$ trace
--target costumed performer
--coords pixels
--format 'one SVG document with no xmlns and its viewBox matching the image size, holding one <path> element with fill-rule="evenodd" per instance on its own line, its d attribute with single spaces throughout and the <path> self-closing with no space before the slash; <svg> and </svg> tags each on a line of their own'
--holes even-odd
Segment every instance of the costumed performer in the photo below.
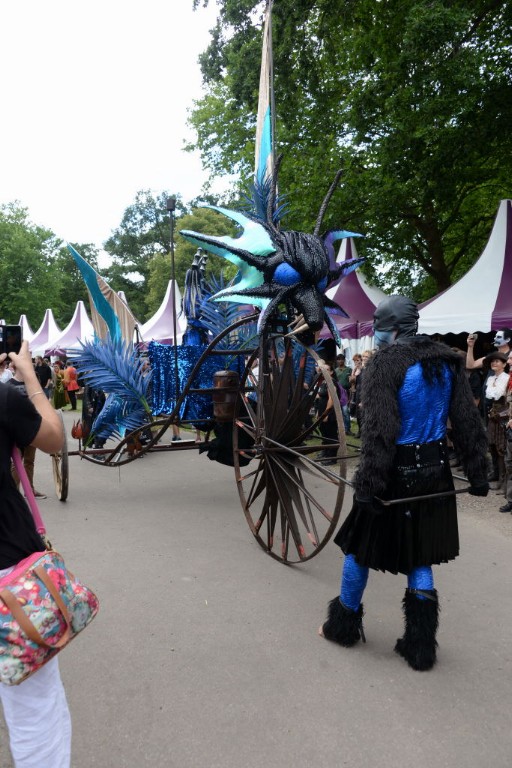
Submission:
<svg viewBox="0 0 512 768">
<path fill-rule="evenodd" d="M 435 664 L 439 606 L 431 566 L 452 560 L 459 554 L 456 500 L 446 444 L 446 426 L 449 417 L 453 431 L 453 440 L 470 484 L 469 493 L 486 497 L 489 487 L 486 477 L 487 442 L 482 421 L 473 399 L 461 358 L 448 347 L 425 336 L 417 335 L 418 312 L 413 300 L 400 296 L 389 296 L 379 304 L 374 314 L 374 332 L 379 351 L 368 363 L 362 387 L 362 444 L 361 459 L 355 478 L 355 495 L 352 509 L 334 540 L 345 554 L 340 594 L 329 603 L 327 620 L 318 632 L 326 638 L 348 648 L 365 639 L 362 625 L 363 609 L 362 599 L 370 568 L 408 576 L 408 584 L 403 601 L 405 633 L 396 643 L 395 650 L 415 670 L 428 670 Z M 377 500 L 395 500 L 442 493 L 446 495 L 384 506 Z"/>
</svg>

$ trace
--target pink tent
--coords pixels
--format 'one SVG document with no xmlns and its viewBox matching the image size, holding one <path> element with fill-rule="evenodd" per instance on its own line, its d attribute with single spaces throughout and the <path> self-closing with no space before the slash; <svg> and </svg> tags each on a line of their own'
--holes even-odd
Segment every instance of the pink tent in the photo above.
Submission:
<svg viewBox="0 0 512 768">
<path fill-rule="evenodd" d="M 61 332 L 56 323 L 51 309 L 47 309 L 40 327 L 33 336 L 30 342 L 30 348 L 32 356 L 43 355 L 48 347 L 52 345 L 53 341 L 58 338 Z"/>
<path fill-rule="evenodd" d="M 20 325 L 22 330 L 22 340 L 26 340 L 30 343 L 34 335 L 34 333 L 31 329 L 25 314 L 22 314 L 19 319 L 18 325 Z"/>
<path fill-rule="evenodd" d="M 326 292 L 327 297 L 334 301 L 346 311 L 350 317 L 346 318 L 339 316 L 331 315 L 337 327 L 342 339 L 361 340 L 366 337 L 373 336 L 373 316 L 376 306 L 386 295 L 383 291 L 370 285 L 360 270 L 355 270 Z M 343 240 L 337 258 L 337 264 L 358 256 L 353 237 Z M 320 337 L 328 335 L 328 333 L 322 333 Z"/>
<path fill-rule="evenodd" d="M 176 330 L 177 344 L 181 343 L 182 338 L 187 326 L 187 321 L 181 309 L 181 304 L 182 300 L 179 288 L 175 281 L 170 280 L 168 284 L 165 296 L 160 307 L 153 317 L 148 320 L 140 329 L 141 341 L 147 343 L 153 340 L 162 343 L 173 343 L 174 339 L 174 312 L 176 315 Z"/>
<path fill-rule="evenodd" d="M 65 354 L 68 349 L 80 349 L 80 342 L 90 341 L 94 339 L 94 328 L 89 318 L 83 301 L 78 301 L 71 321 L 58 337 L 53 340 L 47 347 L 45 351 L 45 355 L 54 355 Z"/>
</svg>

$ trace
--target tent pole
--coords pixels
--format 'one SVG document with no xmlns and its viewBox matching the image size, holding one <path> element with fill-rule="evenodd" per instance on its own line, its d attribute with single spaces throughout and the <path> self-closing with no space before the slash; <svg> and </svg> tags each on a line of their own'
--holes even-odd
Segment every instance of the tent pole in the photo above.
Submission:
<svg viewBox="0 0 512 768">
<path fill-rule="evenodd" d="M 173 320 L 173 334 L 174 354 L 175 396 L 177 401 L 180 395 L 177 344 L 177 317 L 175 297 L 175 287 L 176 283 L 175 264 L 174 239 L 174 214 L 176 206 L 176 198 L 173 196 L 167 199 L 167 209 L 170 215 L 170 243 L 171 265 L 171 286 L 172 298 Z"/>
</svg>

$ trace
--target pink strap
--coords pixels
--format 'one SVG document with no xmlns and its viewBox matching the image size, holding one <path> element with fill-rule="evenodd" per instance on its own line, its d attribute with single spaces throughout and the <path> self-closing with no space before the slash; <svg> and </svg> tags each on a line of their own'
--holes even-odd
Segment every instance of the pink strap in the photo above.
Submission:
<svg viewBox="0 0 512 768">
<path fill-rule="evenodd" d="M 46 533 L 46 529 L 36 502 L 35 497 L 26 472 L 20 452 L 17 446 L 13 446 L 12 453 L 12 459 L 24 490 L 25 495 L 35 523 L 37 532 L 43 537 Z"/>
</svg>

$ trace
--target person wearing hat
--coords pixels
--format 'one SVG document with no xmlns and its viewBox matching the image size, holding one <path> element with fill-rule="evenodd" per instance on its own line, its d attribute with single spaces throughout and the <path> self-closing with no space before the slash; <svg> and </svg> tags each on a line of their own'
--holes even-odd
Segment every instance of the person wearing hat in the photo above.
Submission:
<svg viewBox="0 0 512 768">
<path fill-rule="evenodd" d="M 319 631 L 323 637 L 348 648 L 365 639 L 362 625 L 363 609 L 362 599 L 370 569 L 407 575 L 407 587 L 403 601 L 405 630 L 394 649 L 414 670 L 429 670 L 436 661 L 438 615 L 439 609 L 431 565 L 452 561 L 459 553 L 456 498 L 449 463 L 446 439 L 447 420 L 451 421 L 454 443 L 470 485 L 469 492 L 476 496 L 486 496 L 489 488 L 486 476 L 487 441 L 483 424 L 468 383 L 463 359 L 446 345 L 417 334 L 418 311 L 414 301 L 402 296 L 389 296 L 379 304 L 374 315 L 375 340 L 379 350 L 368 363 L 362 385 L 363 400 L 361 458 L 354 480 L 354 501 L 351 511 L 334 539 L 345 554 L 340 594 L 329 602 L 327 619 Z M 383 501 L 399 502 L 384 506 Z"/>
<path fill-rule="evenodd" d="M 493 464 L 497 469 L 498 478 L 489 486 L 494 490 L 499 491 L 504 487 L 506 474 L 505 461 L 506 443 L 505 424 L 508 419 L 508 407 L 506 401 L 506 395 L 509 382 L 509 369 L 506 354 L 496 351 L 487 355 L 484 362 L 492 370 L 486 380 L 485 389 L 485 400 L 487 416 L 487 434 L 490 452 Z"/>
<path fill-rule="evenodd" d="M 503 328 L 496 332 L 493 342 L 497 352 L 504 354 L 506 358 L 512 349 L 512 330 L 508 328 Z M 476 360 L 474 358 L 474 348 L 477 338 L 477 334 L 473 333 L 467 337 L 467 356 L 466 367 L 470 370 L 484 367 L 487 356 L 481 357 Z"/>
</svg>

